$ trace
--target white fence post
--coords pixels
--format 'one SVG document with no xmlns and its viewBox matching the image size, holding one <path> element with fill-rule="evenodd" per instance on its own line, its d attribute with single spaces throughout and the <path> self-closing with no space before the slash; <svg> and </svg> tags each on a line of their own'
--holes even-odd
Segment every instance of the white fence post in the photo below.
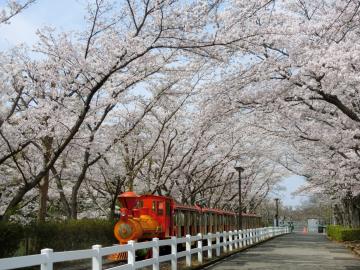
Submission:
<svg viewBox="0 0 360 270">
<path fill-rule="evenodd" d="M 173 257 L 171 260 L 171 270 L 177 270 L 177 238 L 176 236 L 172 236 L 171 239 L 171 253 Z"/>
<path fill-rule="evenodd" d="M 258 242 L 262 241 L 261 240 L 261 228 L 258 228 L 258 233 L 257 231 L 258 238 Z"/>
<path fill-rule="evenodd" d="M 239 243 L 239 248 L 242 248 L 243 246 L 243 233 L 242 235 L 243 231 L 241 230 L 238 231 Z"/>
<path fill-rule="evenodd" d="M 217 244 L 216 249 L 216 256 L 220 256 L 220 233 L 218 232 L 216 232 L 216 246 Z"/>
<path fill-rule="evenodd" d="M 210 233 L 208 233 L 207 245 L 209 248 L 207 254 L 208 254 L 208 258 L 211 259 L 212 257 L 212 234 Z"/>
<path fill-rule="evenodd" d="M 253 243 L 253 238 L 254 234 L 253 233 L 253 229 L 249 229 L 250 241 L 250 245 L 254 244 Z"/>
<path fill-rule="evenodd" d="M 239 245 L 238 240 L 238 232 L 236 229 L 234 232 L 234 243 L 235 241 L 234 248 L 237 249 L 238 249 Z"/>
<path fill-rule="evenodd" d="M 248 229 L 245 229 L 244 232 L 244 240 L 245 238 L 244 245 L 245 247 L 248 246 L 249 241 L 248 243 L 249 239 L 248 241 Z"/>
<path fill-rule="evenodd" d="M 198 256 L 198 261 L 201 265 L 203 262 L 203 251 L 202 238 L 202 234 L 200 233 L 199 232 L 198 237 L 200 237 L 200 238 L 197 242 L 197 248 L 201 250 L 200 251 L 199 250 L 197 254 Z"/>
<path fill-rule="evenodd" d="M 53 270 L 53 266 L 52 257 L 53 249 L 50 249 L 46 248 L 48 249 L 43 249 L 41 250 L 41 254 L 45 254 L 46 256 L 46 263 L 42 264 L 41 263 L 41 268 L 39 269 L 44 270 Z"/>
<path fill-rule="evenodd" d="M 229 231 L 229 251 L 231 252 L 233 249 L 233 237 L 232 236 L 233 232 L 231 231 Z"/>
<path fill-rule="evenodd" d="M 225 231 L 223 231 L 223 244 L 224 242 L 223 249 L 224 253 L 226 253 L 228 248 L 227 247 L 227 232 Z"/>
<path fill-rule="evenodd" d="M 187 250 L 186 255 L 186 266 L 190 267 L 191 265 L 191 235 L 186 235 L 186 252 Z"/>
<path fill-rule="evenodd" d="M 93 245 L 92 248 L 96 255 L 92 257 L 92 270 L 102 270 L 102 256 L 100 254 L 100 248 L 103 246 L 99 245 Z"/>
<path fill-rule="evenodd" d="M 130 250 L 128 252 L 128 263 L 131 267 L 131 269 L 135 269 L 135 262 L 136 258 L 135 249 L 135 241 L 131 240 L 127 242 L 130 246 Z"/>
<path fill-rule="evenodd" d="M 154 245 L 152 249 L 153 257 L 155 260 L 155 262 L 153 264 L 153 270 L 159 270 L 159 239 L 157 238 L 153 238 L 153 241 Z"/>
</svg>

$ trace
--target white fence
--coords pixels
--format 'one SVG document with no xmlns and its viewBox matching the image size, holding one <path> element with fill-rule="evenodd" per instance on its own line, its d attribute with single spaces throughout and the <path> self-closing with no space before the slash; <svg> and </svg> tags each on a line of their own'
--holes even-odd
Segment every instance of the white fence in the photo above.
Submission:
<svg viewBox="0 0 360 270">
<path fill-rule="evenodd" d="M 171 269 L 176 270 L 178 258 L 186 257 L 186 266 L 191 266 L 193 254 L 197 254 L 197 259 L 200 264 L 203 263 L 203 253 L 207 251 L 207 258 L 211 259 L 215 256 L 220 256 L 221 252 L 225 253 L 257 243 L 278 235 L 284 234 L 289 232 L 288 227 L 268 227 L 262 228 L 226 232 L 213 234 L 211 233 L 204 235 L 199 234 L 195 236 L 188 235 L 183 238 L 171 237 L 171 239 L 163 240 L 155 238 L 151 241 L 143 242 L 139 242 L 129 241 L 127 245 L 116 245 L 108 247 L 101 247 L 101 245 L 94 245 L 91 249 L 59 252 L 55 252 L 51 249 L 42 249 L 41 254 L 1 259 L 0 260 L 0 270 L 7 269 L 13 269 L 40 265 L 42 270 L 53 270 L 53 263 L 87 259 L 92 259 L 92 270 L 102 270 L 103 257 L 114 253 L 127 252 L 128 254 L 127 264 L 120 265 L 115 267 L 109 268 L 106 270 L 130 270 L 137 269 L 148 266 L 152 266 L 153 270 L 159 270 L 159 264 L 167 261 L 171 261 Z M 139 261 L 135 261 L 135 253 L 137 249 L 152 248 L 153 258 Z M 171 246 L 171 254 L 167 255 L 161 256 L 159 250 L 161 246 Z M 185 250 L 180 252 L 177 251 L 178 244 L 185 244 Z M 194 241 L 196 247 L 192 248 Z M 204 241 L 207 245 L 203 246 Z"/>
</svg>

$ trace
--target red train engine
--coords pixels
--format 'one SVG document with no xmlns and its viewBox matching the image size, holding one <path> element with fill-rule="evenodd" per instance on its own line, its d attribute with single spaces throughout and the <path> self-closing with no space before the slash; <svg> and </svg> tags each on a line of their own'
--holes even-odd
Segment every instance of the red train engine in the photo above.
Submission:
<svg viewBox="0 0 360 270">
<path fill-rule="evenodd" d="M 130 240 L 145 241 L 156 237 L 160 239 L 165 239 L 171 236 L 183 237 L 187 234 L 194 235 L 198 233 L 218 232 L 233 230 L 237 229 L 237 214 L 233 212 L 224 211 L 216 209 L 202 208 L 195 206 L 191 206 L 177 205 L 172 198 L 162 196 L 150 195 L 138 195 L 133 192 L 125 192 L 118 197 L 121 206 L 120 211 L 120 218 L 114 228 L 114 233 L 120 244 L 125 244 Z M 253 214 L 246 214 L 242 214 L 243 228 L 253 228 L 261 226 L 261 217 Z"/>
<path fill-rule="evenodd" d="M 121 205 L 120 212 L 120 218 L 114 228 L 114 234 L 121 244 L 125 244 L 130 240 L 145 240 L 157 237 L 163 239 L 171 236 L 171 229 L 173 225 L 173 221 L 172 216 L 174 212 L 174 201 L 170 198 L 161 196 L 145 195 L 138 196 L 133 192 L 126 192 L 118 196 Z"/>
</svg>

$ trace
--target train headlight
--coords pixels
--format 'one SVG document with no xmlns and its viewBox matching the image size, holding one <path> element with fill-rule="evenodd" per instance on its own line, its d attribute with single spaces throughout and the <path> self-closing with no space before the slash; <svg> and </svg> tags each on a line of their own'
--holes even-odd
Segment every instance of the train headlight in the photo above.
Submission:
<svg viewBox="0 0 360 270">
<path fill-rule="evenodd" d="M 124 220 L 125 222 L 128 218 L 128 210 L 126 208 L 122 208 L 121 210 L 120 208 L 120 219 Z"/>
</svg>

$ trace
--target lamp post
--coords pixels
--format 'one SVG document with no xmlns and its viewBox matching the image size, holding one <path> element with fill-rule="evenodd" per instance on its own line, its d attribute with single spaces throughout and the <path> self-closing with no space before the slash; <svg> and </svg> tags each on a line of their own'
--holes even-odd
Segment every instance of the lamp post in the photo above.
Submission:
<svg viewBox="0 0 360 270">
<path fill-rule="evenodd" d="M 243 170 L 245 169 L 239 166 L 234 166 L 235 170 L 238 171 L 238 182 L 239 202 L 239 206 L 238 223 L 238 229 L 242 229 L 242 204 L 241 187 L 241 172 L 245 171 Z"/>
<path fill-rule="evenodd" d="M 276 227 L 280 226 L 279 225 L 279 210 L 278 208 L 279 198 L 275 198 L 276 206 L 276 213 L 275 217 L 276 221 Z"/>
</svg>

